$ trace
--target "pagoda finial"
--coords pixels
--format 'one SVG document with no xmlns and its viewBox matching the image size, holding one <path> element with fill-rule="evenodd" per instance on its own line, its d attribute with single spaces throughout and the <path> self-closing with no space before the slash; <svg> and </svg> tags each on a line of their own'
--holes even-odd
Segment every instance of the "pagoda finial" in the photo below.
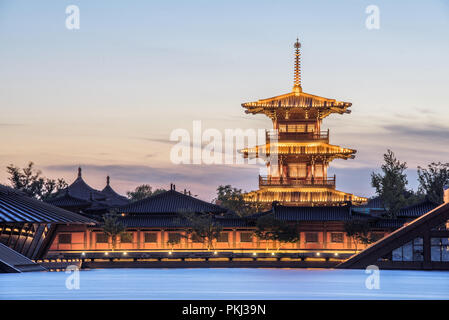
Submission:
<svg viewBox="0 0 449 320">
<path fill-rule="evenodd" d="M 301 81 L 301 77 L 300 58 L 300 54 L 301 42 L 300 44 L 298 37 L 294 45 L 295 49 L 295 55 L 294 76 L 294 82 L 293 91 L 298 95 L 301 91 L 302 93 Z"/>
<path fill-rule="evenodd" d="M 107 186 L 111 185 L 110 184 L 110 178 L 109 174 L 106 178 Z"/>
<path fill-rule="evenodd" d="M 78 178 L 81 178 L 82 176 L 82 170 L 80 166 L 78 169 Z"/>
</svg>

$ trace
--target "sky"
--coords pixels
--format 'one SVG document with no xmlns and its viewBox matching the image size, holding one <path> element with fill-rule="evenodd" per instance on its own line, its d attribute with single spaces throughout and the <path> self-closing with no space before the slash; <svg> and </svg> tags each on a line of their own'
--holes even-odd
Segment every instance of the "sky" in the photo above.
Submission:
<svg viewBox="0 0 449 320">
<path fill-rule="evenodd" d="M 83 179 L 94 188 L 103 189 L 106 175 L 110 175 L 113 188 L 122 194 L 145 182 L 156 188 L 167 188 L 174 182 L 179 190 L 187 189 L 202 199 L 211 201 L 219 184 L 228 184 L 248 191 L 257 189 L 259 167 L 255 165 L 176 165 L 170 162 L 170 151 L 174 144 L 168 140 L 173 129 L 182 128 L 192 132 L 192 121 L 201 120 L 203 128 L 228 129 L 271 128 L 271 122 L 265 116 L 246 115 L 240 104 L 289 92 L 293 84 L 293 44 L 298 36 L 302 44 L 302 87 L 305 92 L 352 103 L 352 114 L 332 115 L 324 120 L 323 129 L 330 128 L 331 143 L 358 150 L 354 160 L 334 160 L 328 173 L 337 175 L 337 189 L 363 196 L 373 196 L 374 190 L 370 185 L 370 173 L 380 168 L 383 153 L 389 148 L 408 165 L 409 188 L 417 189 L 416 168 L 434 162 L 449 162 L 449 99 L 449 1 L 373 1 L 153 1 L 40 1 L 0 0 L 0 183 L 8 184 L 6 166 L 12 164 L 22 167 L 31 161 L 49 178 L 63 178 L 70 183 L 75 179 L 77 166 L 83 167 Z M 80 11 L 80 30 L 66 29 L 66 8 L 76 4 Z M 370 30 L 364 25 L 368 15 L 365 11 L 368 5 L 379 6 L 380 28 Z"/>
</svg>

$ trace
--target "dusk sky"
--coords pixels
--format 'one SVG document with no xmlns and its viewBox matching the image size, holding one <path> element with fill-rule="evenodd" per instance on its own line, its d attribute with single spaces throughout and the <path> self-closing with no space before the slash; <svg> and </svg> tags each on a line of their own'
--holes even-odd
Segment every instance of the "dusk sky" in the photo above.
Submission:
<svg viewBox="0 0 449 320">
<path fill-rule="evenodd" d="M 8 184 L 6 166 L 12 163 L 23 168 L 31 160 L 49 178 L 64 177 L 69 184 L 76 178 L 76 168 L 81 165 L 86 183 L 101 190 L 109 173 L 113 188 L 122 194 L 142 183 L 167 189 L 173 181 L 179 190 L 186 188 L 208 201 L 213 199 L 217 185 L 229 184 L 248 191 L 258 189 L 258 167 L 254 165 L 175 165 L 170 162 L 170 133 L 179 127 L 192 131 L 192 121 L 201 120 L 204 128 L 215 128 L 221 131 L 234 128 L 271 128 L 271 121 L 263 116 L 246 115 L 240 104 L 289 92 L 293 84 L 294 42 L 298 36 L 302 44 L 302 87 L 305 92 L 352 103 L 352 114 L 332 115 L 324 120 L 323 129 L 330 128 L 331 143 L 358 150 L 354 160 L 333 160 L 329 174 L 337 173 L 337 189 L 363 196 L 372 196 L 374 192 L 370 185 L 370 173 L 380 167 L 383 153 L 390 147 L 409 168 L 410 187 L 417 189 L 416 168 L 434 161 L 449 162 L 449 0 L 413 1 L 71 1 L 0 1 L 0 183 Z M 80 8 L 80 30 L 68 30 L 65 25 L 67 6 L 74 4 Z M 365 8 L 376 4 L 380 10 L 380 30 L 367 30 Z"/>
</svg>

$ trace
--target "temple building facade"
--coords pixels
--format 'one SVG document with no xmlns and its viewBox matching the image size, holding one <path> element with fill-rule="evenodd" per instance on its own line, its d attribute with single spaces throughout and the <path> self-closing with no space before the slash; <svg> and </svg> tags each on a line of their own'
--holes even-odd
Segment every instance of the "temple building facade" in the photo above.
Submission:
<svg viewBox="0 0 449 320">
<path fill-rule="evenodd" d="M 336 190 L 336 176 L 328 176 L 329 163 L 335 159 L 353 159 L 355 154 L 356 150 L 330 144 L 329 137 L 329 130 L 322 130 L 322 120 L 332 114 L 348 114 L 352 104 L 306 93 L 302 91 L 301 78 L 300 53 L 301 43 L 297 40 L 295 44 L 294 85 L 291 92 L 270 98 L 241 104 L 249 114 L 264 114 L 272 120 L 273 130 L 267 131 L 265 144 L 240 150 L 245 158 L 260 158 L 266 161 L 267 171 L 267 176 L 259 176 L 259 190 L 254 191 L 246 194 L 246 201 L 269 203 L 276 201 L 286 205 L 314 206 L 319 205 L 329 206 L 350 204 L 357 205 L 365 203 L 367 198 Z"/>
</svg>

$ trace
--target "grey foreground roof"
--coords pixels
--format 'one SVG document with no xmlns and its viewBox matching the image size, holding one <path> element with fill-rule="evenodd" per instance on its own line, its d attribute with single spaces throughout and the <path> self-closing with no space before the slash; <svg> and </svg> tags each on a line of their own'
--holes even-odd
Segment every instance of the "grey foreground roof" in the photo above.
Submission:
<svg viewBox="0 0 449 320">
<path fill-rule="evenodd" d="M 96 221 L 75 213 L 56 207 L 52 205 L 30 197 L 21 192 L 0 184 L 0 223 L 81 223 L 94 224 Z"/>
</svg>

